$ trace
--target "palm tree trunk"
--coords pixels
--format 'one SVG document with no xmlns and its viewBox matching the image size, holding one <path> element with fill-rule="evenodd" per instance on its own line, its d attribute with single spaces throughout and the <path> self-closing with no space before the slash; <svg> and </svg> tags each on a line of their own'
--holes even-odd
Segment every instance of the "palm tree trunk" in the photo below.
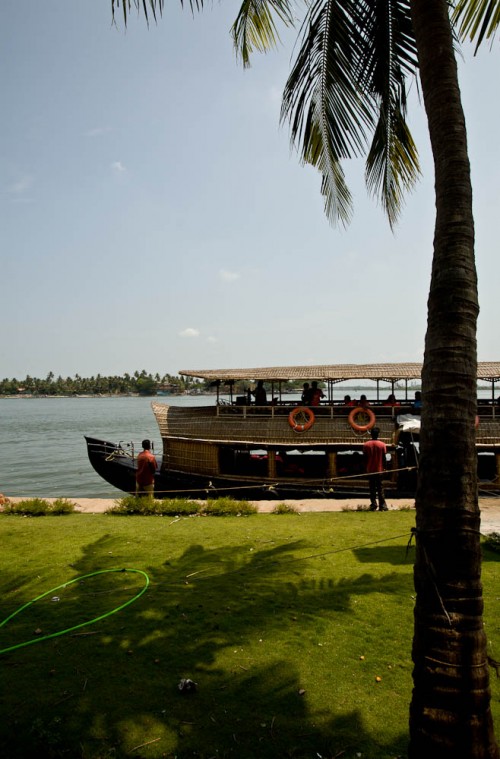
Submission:
<svg viewBox="0 0 500 759">
<path fill-rule="evenodd" d="M 415 586 L 417 594 L 413 648 L 414 686 L 410 712 L 410 759 L 487 759 L 499 759 L 490 709 L 489 672 L 482 616 L 483 607 L 481 577 L 480 518 L 477 494 L 475 436 L 476 394 L 476 326 L 478 311 L 471 184 L 464 119 L 446 0 L 410 0 L 419 57 L 421 82 L 435 166 L 436 214 L 434 249 L 422 383 L 423 404 L 419 484 L 417 492 Z"/>
</svg>

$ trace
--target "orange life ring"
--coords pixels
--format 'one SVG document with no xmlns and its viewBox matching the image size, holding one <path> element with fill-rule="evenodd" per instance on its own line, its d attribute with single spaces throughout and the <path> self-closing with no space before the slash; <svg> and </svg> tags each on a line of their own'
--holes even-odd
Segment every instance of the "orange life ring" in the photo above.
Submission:
<svg viewBox="0 0 500 759">
<path fill-rule="evenodd" d="M 311 428 L 315 421 L 315 416 L 312 410 L 306 407 L 297 407 L 290 412 L 288 419 L 290 425 L 295 432 L 304 432 Z M 306 417 L 306 421 L 299 422 L 297 418 L 303 418 Z"/>
<path fill-rule="evenodd" d="M 351 410 L 348 417 L 348 421 L 350 425 L 355 431 L 360 432 L 364 432 L 370 430 L 375 424 L 376 418 L 374 412 L 369 408 L 365 408 L 358 406 Z M 368 417 L 368 422 L 364 424 L 358 424 L 355 420 L 358 414 L 362 414 L 366 417 Z"/>
</svg>

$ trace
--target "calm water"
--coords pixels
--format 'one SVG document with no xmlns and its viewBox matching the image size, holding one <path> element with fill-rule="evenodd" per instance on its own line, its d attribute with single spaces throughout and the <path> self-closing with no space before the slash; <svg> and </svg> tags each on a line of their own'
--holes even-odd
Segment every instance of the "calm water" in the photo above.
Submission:
<svg viewBox="0 0 500 759">
<path fill-rule="evenodd" d="M 76 398 L 0 399 L 0 492 L 10 496 L 120 498 L 121 492 L 109 485 L 96 474 L 88 460 L 84 435 L 95 436 L 115 442 L 133 443 L 138 449 L 143 438 L 153 439 L 156 452 L 162 452 L 161 438 L 151 407 L 151 398 L 120 397 L 116 398 Z M 210 405 L 215 404 L 215 396 L 182 396 L 156 399 L 185 406 Z M 340 400 L 348 389 L 335 387 L 334 397 Z M 490 390 L 485 390 L 484 397 L 490 397 Z"/>
<path fill-rule="evenodd" d="M 141 439 L 148 438 L 154 441 L 155 450 L 161 453 L 162 447 L 158 427 L 151 408 L 151 398 L 119 397 L 115 398 L 78 398 L 0 399 L 0 492 L 10 496 L 71 497 L 91 497 L 114 498 L 123 494 L 97 475 L 88 460 L 84 435 L 99 437 L 115 442 L 132 442 L 140 449 Z M 174 401 L 180 405 L 203 405 L 215 403 L 214 397 L 202 398 L 184 395 Z"/>
</svg>

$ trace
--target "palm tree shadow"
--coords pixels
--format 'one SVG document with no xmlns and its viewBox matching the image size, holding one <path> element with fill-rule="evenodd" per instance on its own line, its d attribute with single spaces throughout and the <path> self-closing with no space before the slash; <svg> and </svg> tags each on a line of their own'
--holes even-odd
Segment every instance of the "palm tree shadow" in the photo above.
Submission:
<svg viewBox="0 0 500 759">
<path fill-rule="evenodd" d="M 359 562 L 371 564 L 380 563 L 396 566 L 403 565 L 413 565 L 414 561 L 414 545 L 410 545 L 406 547 L 399 545 L 386 545 L 382 546 L 377 546 L 357 548 L 353 549 L 353 553 Z"/>
<path fill-rule="evenodd" d="M 500 562 L 500 539 L 497 532 L 497 534 L 490 535 L 485 537 L 482 543 L 482 558 L 483 562 Z"/>
<path fill-rule="evenodd" d="M 0 747 L 12 759 L 46 756 L 129 757 L 138 733 L 158 740 L 157 753 L 151 750 L 145 756 L 252 757 L 319 757 L 368 755 L 372 741 L 359 713 L 343 714 L 343 704 L 339 703 L 339 714 L 320 719 L 310 710 L 299 672 L 282 652 L 253 660 L 252 650 L 261 638 L 286 629 L 291 614 L 300 613 L 307 646 L 307 623 L 333 610 L 350 616 L 353 595 L 397 591 L 402 579 L 394 572 L 378 578 L 366 573 L 355 578 L 315 579 L 304 575 L 308 560 L 296 561 L 297 553 L 309 546 L 301 540 L 249 554 L 247 545 L 212 549 L 194 543 L 179 557 L 148 569 L 149 591 L 125 611 L 100 621 L 98 627 L 77 638 L 65 636 L 25 650 L 27 655 L 18 668 L 39 673 L 56 672 L 46 691 L 41 694 L 38 717 L 22 716 L 22 702 L 30 697 L 31 679 L 18 678 L 19 670 L 16 666 L 5 681 L 6 694 L 16 686 L 16 696 L 7 715 L 17 714 L 17 725 L 2 720 Z M 106 568 L 128 559 L 118 539 L 108 533 L 86 547 L 80 560 L 73 567 L 76 575 L 90 574 L 97 566 Z M 87 581 L 75 586 L 75 603 L 102 603 L 109 608 L 117 577 L 111 574 L 99 577 L 99 593 L 95 594 Z M 194 693 L 183 693 L 177 687 L 182 677 L 199 683 Z M 387 755 L 396 755 L 404 749 L 404 736 L 387 748 Z M 124 573 L 123 579 L 131 593 L 138 589 L 131 574 Z M 13 733 L 23 735 L 17 753 L 12 753 Z M 290 564 L 293 560 L 293 580 L 290 580 Z M 166 746 L 173 754 L 162 754 Z"/>
</svg>

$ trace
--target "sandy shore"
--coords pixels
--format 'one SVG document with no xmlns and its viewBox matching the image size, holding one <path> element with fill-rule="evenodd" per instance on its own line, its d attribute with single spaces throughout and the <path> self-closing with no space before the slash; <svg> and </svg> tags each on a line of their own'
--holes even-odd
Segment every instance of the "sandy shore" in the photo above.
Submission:
<svg viewBox="0 0 500 759">
<path fill-rule="evenodd" d="M 284 500 L 279 502 L 291 505 L 299 512 L 338 512 L 348 510 L 356 510 L 360 507 L 366 508 L 369 500 L 358 497 L 347 499 L 318 499 L 296 500 Z M 500 532 L 500 497 L 481 497 L 479 501 L 481 512 L 481 534 L 489 534 L 493 532 Z M 113 507 L 116 499 L 78 498 L 70 498 L 76 505 L 78 512 L 93 514 L 103 513 Z M 398 510 L 402 508 L 414 507 L 414 501 L 410 499 L 392 499 L 388 498 L 387 503 L 389 510 Z M 262 501 L 252 501 L 260 513 L 270 513 L 276 505 L 277 501 Z M 22 497 L 11 497 L 10 501 L 14 503 L 21 501 Z M 48 498 L 46 500 L 50 502 L 56 499 Z"/>
</svg>

